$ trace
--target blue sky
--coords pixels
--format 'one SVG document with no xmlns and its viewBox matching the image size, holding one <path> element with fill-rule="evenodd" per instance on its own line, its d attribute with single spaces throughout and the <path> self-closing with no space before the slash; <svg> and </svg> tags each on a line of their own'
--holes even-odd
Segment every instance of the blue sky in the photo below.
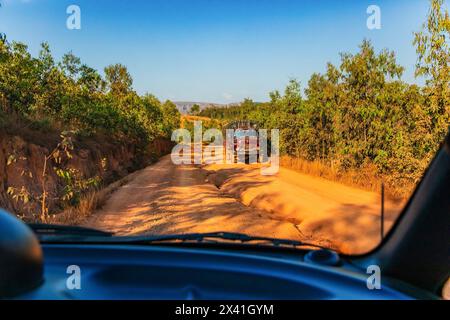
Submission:
<svg viewBox="0 0 450 320">
<path fill-rule="evenodd" d="M 298 79 L 304 88 L 312 72 L 323 72 L 328 61 L 338 64 L 340 52 L 355 52 L 364 38 L 371 39 L 377 50 L 387 48 L 396 52 L 399 63 L 407 68 L 403 80 L 414 83 L 415 50 L 412 44 L 413 32 L 419 30 L 428 10 L 427 0 L 252 0 L 151 0 L 143 1 L 69 0 L 0 0 L 0 31 L 7 34 L 8 39 L 26 42 L 33 54 L 37 54 L 41 41 L 48 41 L 56 58 L 69 51 L 82 58 L 82 62 L 101 70 L 108 64 L 120 62 L 127 66 L 134 79 L 134 88 L 140 93 L 150 92 L 162 99 L 169 99 L 177 101 L 199 101 L 225 103 L 239 101 L 246 97 L 259 101 L 267 101 L 269 92 L 275 89 L 282 90 L 291 77 Z M 66 25 L 66 7 L 76 3 L 81 9 L 81 30 L 67 30 Z M 366 26 L 367 15 L 366 10 L 371 3 L 381 7 L 382 30 L 369 30 Z"/>
</svg>

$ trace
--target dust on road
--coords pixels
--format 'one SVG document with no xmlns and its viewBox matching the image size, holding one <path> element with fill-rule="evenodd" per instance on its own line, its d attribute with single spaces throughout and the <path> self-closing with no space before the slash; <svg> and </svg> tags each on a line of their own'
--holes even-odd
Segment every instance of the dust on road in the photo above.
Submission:
<svg viewBox="0 0 450 320">
<path fill-rule="evenodd" d="M 373 248 L 380 241 L 380 204 L 379 195 L 282 168 L 276 176 L 261 176 L 258 165 L 246 165 L 242 164 L 197 166 L 191 165 L 174 165 L 168 155 L 157 163 L 135 174 L 129 182 L 114 192 L 101 209 L 90 216 L 84 225 L 114 232 L 118 235 L 150 235 L 224 231 L 244 233 L 254 235 L 307 241 L 334 248 L 347 253 L 362 253 Z M 401 208 L 401 204 L 387 201 L 386 206 L 387 219 L 386 228 L 390 227 Z"/>
</svg>

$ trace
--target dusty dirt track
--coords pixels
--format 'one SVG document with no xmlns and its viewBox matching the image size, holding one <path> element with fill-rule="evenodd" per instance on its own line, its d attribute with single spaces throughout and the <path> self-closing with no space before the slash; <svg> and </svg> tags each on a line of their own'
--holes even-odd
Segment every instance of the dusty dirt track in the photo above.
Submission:
<svg viewBox="0 0 450 320">
<path fill-rule="evenodd" d="M 217 165 L 199 166 L 189 165 L 175 166 L 169 156 L 165 156 L 157 163 L 135 174 L 129 182 L 113 193 L 101 210 L 97 211 L 84 223 L 87 226 L 115 232 L 119 235 L 142 235 L 224 231 L 237 232 L 255 235 L 308 241 L 335 248 L 346 253 L 363 253 L 373 248 L 380 241 L 380 197 L 376 193 L 368 192 L 282 168 L 276 176 L 261 176 L 258 165 Z M 386 227 L 388 230 L 403 205 L 388 201 L 386 205 Z"/>
</svg>

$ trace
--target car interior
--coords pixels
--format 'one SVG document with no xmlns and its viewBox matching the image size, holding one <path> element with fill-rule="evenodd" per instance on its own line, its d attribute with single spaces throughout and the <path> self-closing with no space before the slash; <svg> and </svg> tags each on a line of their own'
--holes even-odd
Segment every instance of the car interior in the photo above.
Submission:
<svg viewBox="0 0 450 320">
<path fill-rule="evenodd" d="M 110 233 L 78 227 L 27 225 L 3 210 L 0 215 L 0 297 L 14 299 L 171 299 L 179 300 L 284 299 L 439 299 L 450 272 L 450 243 L 448 239 L 448 228 L 450 221 L 450 134 L 431 164 L 398 220 L 380 245 L 369 253 L 358 256 L 348 256 L 306 244 L 278 240 L 275 246 L 268 247 L 263 244 L 276 240 L 268 238 L 252 239 L 225 233 L 197 235 L 193 234 L 182 237 L 112 237 Z M 83 275 L 82 290 L 72 290 L 66 284 L 71 273 L 70 266 L 79 266 Z M 367 282 L 370 275 L 371 266 L 378 266 L 382 273 L 382 284 L 380 290 L 368 290 Z M 214 238 L 228 239 L 230 243 L 214 242 Z"/>
</svg>

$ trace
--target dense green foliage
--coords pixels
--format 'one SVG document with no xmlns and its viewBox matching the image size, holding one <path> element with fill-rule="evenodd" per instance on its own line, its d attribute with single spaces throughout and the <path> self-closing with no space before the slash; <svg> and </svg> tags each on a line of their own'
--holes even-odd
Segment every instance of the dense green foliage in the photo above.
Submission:
<svg viewBox="0 0 450 320">
<path fill-rule="evenodd" d="M 120 141 L 144 146 L 155 138 L 160 136 L 169 137 L 172 130 L 179 127 L 179 113 L 171 102 L 162 103 L 152 95 L 139 96 L 132 88 L 132 79 L 125 66 L 118 64 L 106 67 L 104 79 L 95 69 L 81 63 L 79 58 L 70 53 L 64 55 L 60 62 L 55 62 L 48 45 L 44 42 L 38 57 L 32 57 L 24 44 L 15 42 L 9 43 L 3 35 L 0 41 L 0 108 L 4 114 L 12 115 L 39 123 L 45 123 L 60 130 L 72 130 L 86 135 L 100 133 Z"/>
<path fill-rule="evenodd" d="M 191 115 L 198 115 L 200 111 L 200 106 L 198 104 L 194 104 L 191 109 L 190 112 Z"/>
<path fill-rule="evenodd" d="M 442 0 L 431 0 L 432 5 L 424 31 L 417 33 L 414 41 L 418 53 L 417 76 L 427 76 L 426 86 L 410 85 L 400 80 L 404 69 L 398 64 L 394 53 L 386 50 L 376 53 L 370 41 L 364 40 L 356 54 L 343 53 L 339 67 L 328 63 L 325 74 L 312 74 L 303 95 L 298 81 L 291 80 L 283 95 L 276 91 L 269 94 L 272 101 L 265 103 L 256 103 L 246 99 L 241 105 L 227 108 L 210 108 L 203 111 L 201 115 L 223 120 L 244 119 L 258 121 L 263 128 L 279 128 L 281 135 L 280 147 L 284 154 L 309 160 L 320 161 L 342 171 L 367 167 L 375 167 L 377 176 L 385 177 L 393 184 L 413 185 L 419 178 L 444 137 L 450 123 L 450 20 L 447 12 L 442 12 Z"/>
<path fill-rule="evenodd" d="M 109 140 L 115 144 L 131 146 L 133 166 L 139 167 L 149 162 L 154 156 L 153 142 L 157 137 L 170 139 L 172 131 L 180 126 L 180 115 L 175 105 L 169 101 L 162 103 L 155 97 L 149 94 L 140 96 L 132 88 L 133 79 L 125 66 L 118 64 L 106 66 L 103 77 L 94 69 L 82 63 L 80 59 L 71 53 L 65 54 L 59 62 L 55 61 L 47 44 L 42 44 L 39 55 L 35 58 L 29 53 L 26 45 L 16 42 L 8 42 L 5 36 L 0 34 L 0 128 L 12 134 L 21 136 L 25 130 L 40 137 L 33 142 L 51 149 L 54 148 L 40 131 L 54 135 L 60 131 L 63 141 L 72 141 L 72 136 L 83 138 L 78 140 L 100 143 Z M 68 149 L 61 147 L 67 144 L 60 142 L 53 151 L 43 155 L 42 171 L 33 173 L 34 167 L 25 162 L 24 169 L 20 169 L 20 164 L 15 164 L 15 154 L 8 155 L 8 165 L 16 165 L 22 176 L 27 176 L 29 181 L 20 185 L 11 185 L 5 190 L 9 198 L 15 202 L 9 206 L 31 221 L 49 222 L 51 213 L 65 209 L 69 206 L 92 209 L 95 202 L 89 195 L 102 183 L 102 175 L 106 169 L 107 158 L 101 159 L 101 169 L 93 176 L 85 176 L 75 167 L 67 165 L 72 156 Z M 26 156 L 20 156 L 20 161 L 27 161 Z M 53 185 L 49 177 L 56 175 Z M 109 178 L 114 176 L 115 172 L 110 172 Z M 62 162 L 61 154 L 65 155 Z"/>
</svg>

